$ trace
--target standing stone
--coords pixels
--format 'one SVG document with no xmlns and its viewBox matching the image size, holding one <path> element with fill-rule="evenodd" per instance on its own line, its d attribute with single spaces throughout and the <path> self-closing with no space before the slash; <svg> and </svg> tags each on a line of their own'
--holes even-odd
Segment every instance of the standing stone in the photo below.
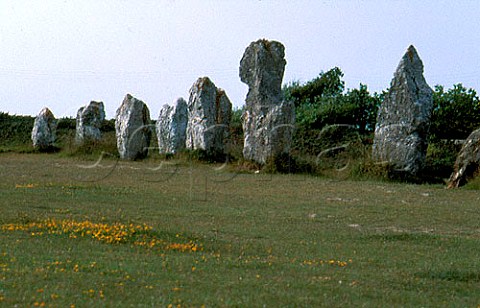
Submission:
<svg viewBox="0 0 480 308">
<path fill-rule="evenodd" d="M 433 106 L 432 90 L 427 84 L 423 75 L 423 64 L 414 47 L 410 46 L 398 65 L 391 83 L 390 89 L 378 111 L 372 155 L 374 160 L 378 162 L 388 162 L 398 171 L 415 176 L 424 167 L 427 147 L 427 136 L 430 124 L 430 117 Z"/>
<path fill-rule="evenodd" d="M 206 151 L 210 155 L 224 155 L 226 151 L 226 142 L 228 138 L 231 115 L 232 105 L 226 94 L 222 89 L 218 89 L 208 77 L 202 77 L 197 80 L 190 89 L 190 95 L 188 105 L 189 118 L 186 133 L 186 147 L 189 149 L 197 149 Z"/>
<path fill-rule="evenodd" d="M 40 112 L 35 119 L 31 137 L 34 147 L 42 151 L 48 150 L 54 147 L 54 144 L 56 140 L 56 132 L 57 122 L 52 112 L 45 106 Z"/>
<path fill-rule="evenodd" d="M 281 86 L 286 62 L 284 58 L 284 46 L 280 43 L 275 41 L 259 40 L 250 44 L 246 49 L 240 63 L 240 79 L 250 87 L 246 99 L 245 111 L 243 115 L 244 145 L 243 154 L 245 158 L 264 165 L 268 159 L 273 158 L 281 154 L 288 154 L 291 146 L 295 122 L 295 111 L 293 102 L 284 101 Z"/>
<path fill-rule="evenodd" d="M 459 153 L 456 160 L 453 173 L 451 175 L 447 185 L 448 188 L 456 188 L 462 186 L 466 184 L 468 180 L 480 174 L 480 129 L 477 129 L 470 134 Z"/>
<path fill-rule="evenodd" d="M 166 104 L 161 108 L 156 127 L 159 151 L 160 154 L 178 153 L 180 151 L 185 148 L 186 140 L 186 130 L 188 119 L 188 110 L 186 101 L 182 98 L 179 98 L 172 106 Z"/>
<path fill-rule="evenodd" d="M 101 102 L 91 101 L 88 105 L 80 108 L 77 113 L 76 124 L 76 143 L 81 144 L 88 140 L 94 141 L 101 139 L 101 133 L 100 129 L 105 117 L 104 104 Z"/>
<path fill-rule="evenodd" d="M 116 116 L 115 127 L 116 131 L 117 147 L 121 158 L 130 160 L 141 159 L 146 157 L 148 153 L 148 148 L 150 144 L 151 132 L 151 123 L 149 110 L 145 103 L 127 94 L 121 105 L 116 112 Z"/>
</svg>

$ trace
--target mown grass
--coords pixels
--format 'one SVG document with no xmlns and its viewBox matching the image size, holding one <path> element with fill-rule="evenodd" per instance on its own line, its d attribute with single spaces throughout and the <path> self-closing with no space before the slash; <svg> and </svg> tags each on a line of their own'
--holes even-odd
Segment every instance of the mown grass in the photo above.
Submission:
<svg viewBox="0 0 480 308">
<path fill-rule="evenodd" d="M 480 302 L 478 284 L 480 275 L 478 207 L 480 196 L 474 182 L 464 189 L 445 190 L 443 185 L 420 185 L 367 181 L 344 181 L 303 175 L 237 174 L 219 164 L 211 165 L 155 158 L 140 162 L 123 162 L 109 156 L 100 161 L 56 154 L 21 154 L 5 153 L 0 155 L 0 214 L 0 306 L 50 306 L 54 307 L 121 306 L 269 306 L 477 306 Z M 88 228 L 105 230 L 113 226 L 149 226 L 144 230 L 118 242 L 100 241 L 86 232 Z M 50 232 L 41 222 L 52 221 L 91 226 L 77 232 Z M 170 249 L 193 243 L 200 249 Z M 158 240 L 159 245 L 138 245 L 153 239 Z"/>
</svg>

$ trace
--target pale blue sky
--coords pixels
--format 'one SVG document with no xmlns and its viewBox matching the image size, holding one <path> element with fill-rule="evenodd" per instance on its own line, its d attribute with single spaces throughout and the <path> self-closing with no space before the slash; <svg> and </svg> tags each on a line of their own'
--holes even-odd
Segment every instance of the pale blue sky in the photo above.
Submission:
<svg viewBox="0 0 480 308">
<path fill-rule="evenodd" d="M 438 83 L 449 87 L 458 82 L 480 91 L 480 1 L 387 1 L 383 0 L 347 1 L 316 1 L 184 0 L 134 0 L 62 0 L 0 0 L 0 111 L 16 114 L 36 114 L 47 105 L 57 117 L 75 116 L 77 109 L 91 100 L 103 100 L 106 106 L 107 118 L 112 118 L 126 93 L 130 93 L 149 105 L 152 118 L 157 118 L 160 107 L 166 103 L 171 103 L 178 97 L 188 98 L 188 90 L 198 77 L 209 76 L 216 85 L 224 89 L 235 106 L 243 105 L 247 89 L 238 76 L 238 66 L 243 53 L 249 43 L 260 38 L 278 40 L 285 45 L 287 63 L 284 82 L 294 80 L 307 81 L 337 65 L 343 70 L 347 88 L 357 88 L 360 82 L 367 84 L 372 91 L 380 91 L 388 87 L 397 64 L 408 46 L 413 43 L 424 63 L 426 80 L 432 87 Z"/>
</svg>

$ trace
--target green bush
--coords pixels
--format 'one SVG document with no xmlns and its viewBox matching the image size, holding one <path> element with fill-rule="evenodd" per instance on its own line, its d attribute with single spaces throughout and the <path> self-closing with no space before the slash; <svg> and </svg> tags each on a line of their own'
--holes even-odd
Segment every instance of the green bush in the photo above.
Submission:
<svg viewBox="0 0 480 308">
<path fill-rule="evenodd" d="M 426 165 L 425 169 L 431 176 L 441 178 L 448 178 L 453 171 L 454 164 L 458 154 L 461 148 L 461 144 L 456 144 L 454 140 L 441 140 L 430 143 L 427 150 Z"/>
<path fill-rule="evenodd" d="M 100 128 L 101 132 L 105 133 L 108 132 L 115 132 L 115 119 L 112 119 L 108 120 L 104 120 Z"/>
<path fill-rule="evenodd" d="M 285 99 L 293 101 L 296 107 L 296 121 L 297 125 L 293 141 L 292 152 L 295 161 L 309 162 L 308 170 L 320 173 L 329 169 L 338 170 L 350 162 L 359 158 L 358 153 L 352 153 L 352 144 L 358 144 L 357 149 L 364 151 L 370 145 L 375 124 L 377 113 L 382 97 L 376 93 L 371 96 L 366 85 L 360 84 L 359 88 L 345 91 L 342 71 L 336 67 L 326 72 L 321 72 L 318 77 L 303 84 L 292 82 L 283 87 Z"/>
<path fill-rule="evenodd" d="M 443 139 L 453 140 L 458 139 L 465 139 L 469 136 L 471 132 L 480 127 L 480 100 L 475 90 L 471 89 L 467 89 L 461 84 L 456 84 L 452 88 L 445 91 L 443 86 L 436 85 L 433 97 L 434 101 L 434 107 L 431 118 L 430 137 L 431 141 L 437 141 Z"/>
<path fill-rule="evenodd" d="M 76 129 L 76 120 L 75 118 L 65 117 L 57 120 L 57 132 L 60 132 L 74 130 Z"/>
<path fill-rule="evenodd" d="M 33 152 L 31 137 L 31 133 L 33 128 L 34 118 L 29 116 L 10 115 L 7 113 L 0 112 L 0 148 L 4 151 L 15 150 L 19 150 L 23 151 L 32 150 Z"/>
<path fill-rule="evenodd" d="M 381 100 L 381 95 L 375 94 L 371 95 L 368 90 L 366 85 L 360 84 L 359 89 L 352 89 L 344 92 L 344 81 L 342 80 L 343 74 L 340 68 L 336 67 L 326 72 L 321 72 L 318 77 L 302 85 L 298 82 L 292 82 L 283 87 L 284 98 L 294 102 L 296 107 L 296 121 L 298 125 L 311 129 L 321 129 L 327 125 L 351 125 L 357 128 L 362 134 L 371 132 L 374 130 L 377 113 Z"/>
<path fill-rule="evenodd" d="M 340 95 L 344 90 L 343 72 L 337 67 L 336 67 L 326 72 L 321 72 L 318 77 L 302 85 L 297 82 L 294 82 L 284 88 L 284 96 L 288 99 L 293 99 L 297 107 L 307 102 L 314 102 L 319 97 L 334 97 Z"/>
</svg>

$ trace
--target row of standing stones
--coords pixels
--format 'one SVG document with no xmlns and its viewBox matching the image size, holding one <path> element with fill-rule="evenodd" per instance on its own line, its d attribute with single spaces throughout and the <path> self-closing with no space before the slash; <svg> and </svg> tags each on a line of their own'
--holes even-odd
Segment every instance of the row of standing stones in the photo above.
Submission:
<svg viewBox="0 0 480 308">
<path fill-rule="evenodd" d="M 281 88 L 284 71 L 286 65 L 284 47 L 280 42 L 261 40 L 250 44 L 243 55 L 240 65 L 240 79 L 250 87 L 247 96 L 243 127 L 245 136 L 243 153 L 245 158 L 264 165 L 270 157 L 289 152 L 295 124 L 294 103 L 284 101 Z M 161 109 L 155 129 L 160 153 L 176 153 L 184 149 L 201 150 L 212 156 L 225 154 L 227 144 L 232 111 L 232 105 L 224 90 L 219 88 L 207 77 L 201 77 L 191 87 L 188 103 L 181 97 L 172 105 L 164 105 Z M 148 153 L 152 131 L 149 110 L 145 103 L 128 94 L 116 112 L 115 124 L 117 143 L 120 158 L 130 160 L 144 158 Z M 76 141 L 80 144 L 89 139 L 96 140 L 100 139 L 100 127 L 105 116 L 103 102 L 92 102 L 77 112 L 77 126 Z M 45 107 L 37 117 L 32 134 L 33 145 L 41 149 L 51 147 L 55 141 L 55 120 L 51 111 Z"/>
<path fill-rule="evenodd" d="M 396 70 L 388 92 L 378 112 L 371 158 L 378 163 L 387 163 L 400 172 L 418 177 L 424 169 L 430 118 L 433 106 L 433 92 L 423 77 L 423 64 L 414 47 L 410 46 L 401 60 Z M 245 159 L 264 164 L 271 158 L 277 155 L 289 153 L 295 126 L 295 111 L 293 102 L 284 100 L 281 87 L 286 63 L 284 46 L 277 41 L 258 40 L 247 47 L 240 62 L 240 80 L 249 86 L 243 117 L 244 144 L 243 155 Z M 160 153 L 176 153 L 184 149 L 201 150 L 214 155 L 226 153 L 232 105 L 225 92 L 217 87 L 208 77 L 201 77 L 192 85 L 188 102 L 181 97 L 172 105 L 165 105 L 161 108 L 155 129 Z M 132 160 L 147 157 L 152 131 L 149 109 L 145 103 L 127 94 L 116 113 L 115 124 L 117 143 L 120 158 Z M 447 185 L 451 188 L 463 185 L 478 172 L 480 161 L 480 129 L 473 132 L 467 139 L 458 156 L 451 176 Z M 78 110 L 76 122 L 76 143 L 80 143 L 90 139 L 97 140 L 101 138 L 100 126 L 105 117 L 103 102 L 93 102 Z M 56 122 L 52 112 L 44 107 L 35 120 L 32 136 L 33 145 L 41 150 L 50 147 L 55 143 Z"/>
</svg>

